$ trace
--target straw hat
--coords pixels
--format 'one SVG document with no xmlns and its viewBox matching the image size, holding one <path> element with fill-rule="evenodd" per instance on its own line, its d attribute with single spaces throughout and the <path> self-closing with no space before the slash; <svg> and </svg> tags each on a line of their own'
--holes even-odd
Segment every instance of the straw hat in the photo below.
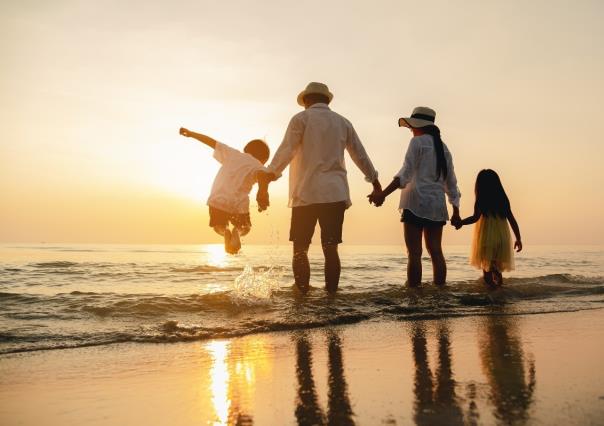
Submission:
<svg viewBox="0 0 604 426">
<path fill-rule="evenodd" d="M 333 98 L 333 95 L 325 84 L 317 82 L 310 82 L 306 87 L 297 97 L 297 102 L 300 106 L 304 106 L 303 99 L 305 95 L 312 94 L 320 94 L 326 96 L 330 103 Z"/>
<path fill-rule="evenodd" d="M 398 123 L 399 127 L 419 128 L 431 125 L 434 125 L 436 113 L 433 109 L 426 107 L 417 107 L 413 109 L 411 117 L 405 117 L 399 118 Z"/>
</svg>

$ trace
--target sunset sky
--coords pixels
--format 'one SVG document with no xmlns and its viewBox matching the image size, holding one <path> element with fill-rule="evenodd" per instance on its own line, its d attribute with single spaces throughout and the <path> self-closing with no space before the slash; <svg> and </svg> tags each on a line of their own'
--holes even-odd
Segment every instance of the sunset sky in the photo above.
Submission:
<svg viewBox="0 0 604 426">
<path fill-rule="evenodd" d="M 0 124 L 0 242 L 217 243 L 219 239 L 208 226 L 206 199 L 218 166 L 209 148 L 177 134 L 181 125 L 239 148 L 252 138 L 265 138 L 274 154 L 291 116 L 300 110 L 295 96 L 310 81 L 324 81 L 335 95 L 331 107 L 351 120 L 386 185 L 400 168 L 411 132 L 397 127 L 397 118 L 409 114 L 415 105 L 434 107 L 444 139 L 452 153 L 462 195 L 462 216 L 472 213 L 474 177 L 481 168 L 494 168 L 500 175 L 521 228 L 525 244 L 601 244 L 604 239 L 604 173 L 602 165 L 604 138 L 604 1 L 557 1 L 307 1 L 51 1 L 22 1 L 0 3 Z M 348 158 L 353 206 L 347 212 L 343 241 L 362 244 L 402 243 L 397 192 L 378 210 L 364 200 L 371 188 Z M 246 243 L 286 243 L 291 211 L 286 207 L 287 175 L 271 187 L 272 206 L 267 213 L 258 214 L 252 201 L 253 228 Z M 471 228 L 456 232 L 448 227 L 444 244 L 469 244 Z"/>
</svg>

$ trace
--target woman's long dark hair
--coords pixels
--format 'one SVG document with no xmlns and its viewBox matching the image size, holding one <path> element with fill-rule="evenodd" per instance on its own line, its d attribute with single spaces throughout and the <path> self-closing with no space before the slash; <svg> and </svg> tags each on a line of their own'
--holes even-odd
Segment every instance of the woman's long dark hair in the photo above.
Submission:
<svg viewBox="0 0 604 426">
<path fill-rule="evenodd" d="M 429 125 L 421 128 L 421 130 L 426 134 L 432 136 L 434 146 L 436 153 L 436 177 L 435 181 L 437 181 L 441 178 L 446 179 L 448 174 L 448 170 L 447 163 L 445 156 L 443 142 L 440 133 L 440 129 L 435 125 Z"/>
<path fill-rule="evenodd" d="M 482 214 L 486 216 L 498 216 L 505 219 L 510 211 L 510 203 L 499 177 L 495 171 L 490 169 L 483 169 L 478 174 L 475 186 L 475 194 L 476 198 L 475 205 L 475 209 Z"/>
</svg>

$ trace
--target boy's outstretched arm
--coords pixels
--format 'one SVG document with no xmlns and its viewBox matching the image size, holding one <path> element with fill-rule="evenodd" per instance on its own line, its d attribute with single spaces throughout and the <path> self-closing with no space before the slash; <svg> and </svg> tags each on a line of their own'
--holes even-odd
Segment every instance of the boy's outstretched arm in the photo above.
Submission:
<svg viewBox="0 0 604 426">
<path fill-rule="evenodd" d="M 518 253 L 522 250 L 522 244 L 519 226 L 511 210 L 510 210 L 508 214 L 507 218 L 514 233 L 515 237 L 516 240 L 514 244 L 514 249 L 515 247 Z"/>
<path fill-rule="evenodd" d="M 179 131 L 180 135 L 187 137 L 191 137 L 207 145 L 212 148 L 215 148 L 216 146 L 217 141 L 210 137 L 206 135 L 194 132 L 191 131 L 185 128 L 181 127 Z"/>
</svg>

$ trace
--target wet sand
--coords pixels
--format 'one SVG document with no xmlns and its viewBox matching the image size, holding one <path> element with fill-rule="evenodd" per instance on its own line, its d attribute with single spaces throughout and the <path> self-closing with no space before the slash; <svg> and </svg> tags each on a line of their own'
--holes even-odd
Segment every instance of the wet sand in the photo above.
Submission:
<svg viewBox="0 0 604 426">
<path fill-rule="evenodd" d="M 0 358 L 0 423 L 4 425 L 133 424 L 334 424 L 445 425 L 466 424 L 604 424 L 604 310 L 530 315 L 497 315 L 402 322 L 373 322 L 304 331 L 260 334 L 233 339 L 171 344 L 127 344 L 5 355 Z"/>
</svg>

